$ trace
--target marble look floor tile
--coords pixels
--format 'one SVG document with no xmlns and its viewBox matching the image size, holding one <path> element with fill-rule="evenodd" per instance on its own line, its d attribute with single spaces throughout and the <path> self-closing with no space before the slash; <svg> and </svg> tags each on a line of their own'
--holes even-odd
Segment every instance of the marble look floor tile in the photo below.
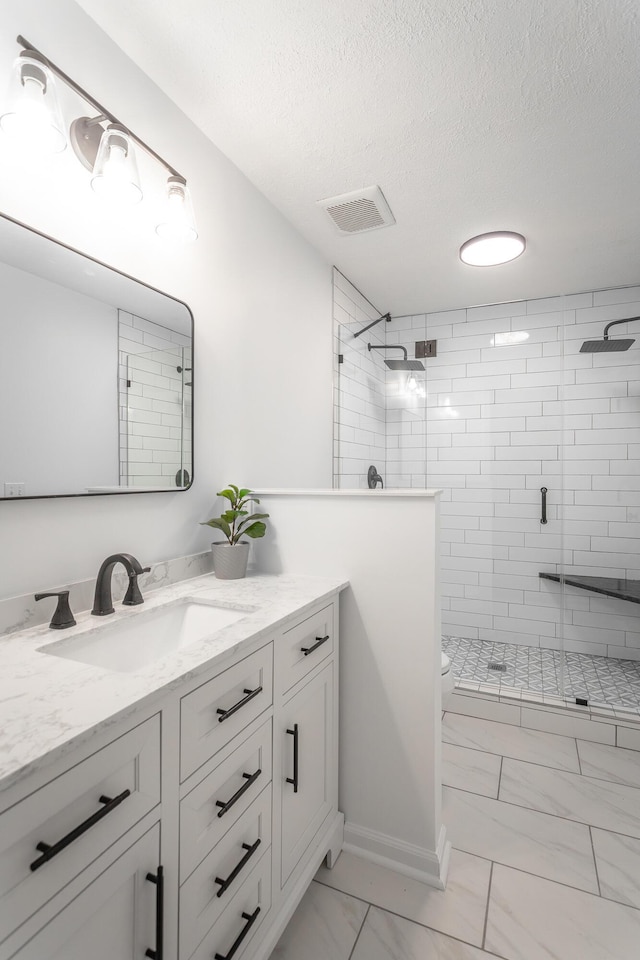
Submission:
<svg viewBox="0 0 640 960">
<path fill-rule="evenodd" d="M 443 726 L 443 740 L 456 745 L 557 768 L 579 773 L 579 766 L 575 739 L 523 728 L 504 723 L 446 714 Z"/>
<path fill-rule="evenodd" d="M 488 916 L 485 949 L 509 960 L 632 960 L 638 956 L 640 937 L 640 911 L 599 897 L 514 870 L 496 864 L 494 868 Z"/>
<path fill-rule="evenodd" d="M 351 960 L 486 960 L 491 956 L 477 948 L 376 908 L 372 907 L 368 915 L 353 953 Z"/>
<path fill-rule="evenodd" d="M 496 755 L 444 742 L 442 746 L 442 784 L 490 797 L 497 798 L 501 761 L 501 757 Z"/>
<path fill-rule="evenodd" d="M 513 760 L 505 759 L 503 763 L 499 799 L 523 807 L 635 837 L 640 837 L 640 789 L 632 787 Z"/>
<path fill-rule="evenodd" d="M 510 804 L 446 787 L 443 790 L 443 804 L 442 819 L 447 828 L 448 837 L 455 848 L 553 880 L 596 893 L 598 889 L 590 837 L 588 827 Z"/>
<path fill-rule="evenodd" d="M 409 919 L 477 945 L 482 944 L 482 939 L 490 876 L 490 862 L 460 851 L 452 850 L 446 891 L 440 890 L 343 851 L 332 871 L 322 866 L 315 877 L 318 881 Z"/>
<path fill-rule="evenodd" d="M 584 741 L 578 741 L 578 748 L 581 765 L 581 771 L 583 775 L 624 784 L 631 786 L 640 787 L 640 753 L 634 750 L 629 750 L 608 745 Z"/>
<path fill-rule="evenodd" d="M 640 840 L 593 828 L 592 835 L 601 892 L 602 896 L 640 909 Z"/>
<path fill-rule="evenodd" d="M 369 906 L 359 900 L 317 883 L 312 883 L 305 894 L 271 955 L 271 960 L 320 960 L 348 960 Z"/>
</svg>

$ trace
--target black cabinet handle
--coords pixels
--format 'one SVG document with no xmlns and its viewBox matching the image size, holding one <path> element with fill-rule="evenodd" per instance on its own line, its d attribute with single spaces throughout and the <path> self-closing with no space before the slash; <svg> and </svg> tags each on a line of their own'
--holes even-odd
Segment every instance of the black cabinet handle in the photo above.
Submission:
<svg viewBox="0 0 640 960">
<path fill-rule="evenodd" d="M 312 653 L 328 640 L 329 640 L 330 636 L 331 635 L 327 635 L 323 637 L 316 637 L 316 641 L 311 647 L 307 648 L 302 647 L 300 652 L 303 652 L 305 657 Z"/>
<path fill-rule="evenodd" d="M 214 960 L 232 960 L 232 958 L 240 946 L 242 942 L 255 922 L 261 910 L 259 905 L 251 915 L 243 911 L 241 915 L 247 922 L 234 942 L 226 956 L 216 952 L 214 956 Z"/>
<path fill-rule="evenodd" d="M 164 899 L 164 877 L 162 865 L 158 865 L 156 874 L 146 873 L 146 880 L 156 885 L 156 945 L 155 949 L 147 948 L 144 955 L 152 960 L 163 960 L 164 955 L 163 946 L 163 929 Z"/>
<path fill-rule="evenodd" d="M 292 784 L 294 788 L 294 793 L 298 793 L 299 783 L 299 728 L 297 722 L 292 729 L 287 729 L 287 734 L 293 736 L 293 778 L 286 778 L 286 782 Z"/>
<path fill-rule="evenodd" d="M 221 897 L 231 885 L 242 870 L 255 853 L 261 843 L 261 839 L 259 838 L 251 845 L 243 843 L 242 848 L 247 851 L 226 879 L 215 877 L 215 883 L 220 885 L 220 889 L 217 892 L 216 897 Z"/>
<path fill-rule="evenodd" d="M 44 842 L 39 842 L 35 848 L 43 854 L 30 864 L 31 871 L 35 871 L 52 859 L 70 844 L 77 839 L 94 825 L 106 816 L 130 795 L 131 791 L 127 789 L 114 798 L 100 796 L 99 802 L 105 805 L 54 844 L 50 845 Z"/>
<path fill-rule="evenodd" d="M 262 692 L 263 689 L 262 684 L 253 690 L 247 689 L 242 690 L 247 695 L 227 710 L 220 708 L 217 709 L 218 717 L 218 721 L 222 722 L 227 719 L 240 709 L 251 700 Z"/>
<path fill-rule="evenodd" d="M 220 800 L 216 800 L 216 806 L 221 808 L 217 814 L 218 818 L 224 816 L 261 775 L 262 771 L 259 767 L 252 775 L 245 772 L 242 775 L 246 782 L 242 785 L 228 801 L 224 802 Z"/>
<path fill-rule="evenodd" d="M 541 515 L 540 524 L 547 524 L 547 493 L 548 491 L 546 487 L 540 487 L 541 497 Z"/>
</svg>

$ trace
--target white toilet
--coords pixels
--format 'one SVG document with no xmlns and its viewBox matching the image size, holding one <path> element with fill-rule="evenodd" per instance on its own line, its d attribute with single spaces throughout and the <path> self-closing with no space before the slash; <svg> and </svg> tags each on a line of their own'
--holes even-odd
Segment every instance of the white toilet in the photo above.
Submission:
<svg viewBox="0 0 640 960">
<path fill-rule="evenodd" d="M 454 690 L 454 675 L 451 666 L 451 662 L 445 653 L 441 653 L 441 660 L 442 688 L 442 709 L 446 710 L 449 701 Z"/>
</svg>

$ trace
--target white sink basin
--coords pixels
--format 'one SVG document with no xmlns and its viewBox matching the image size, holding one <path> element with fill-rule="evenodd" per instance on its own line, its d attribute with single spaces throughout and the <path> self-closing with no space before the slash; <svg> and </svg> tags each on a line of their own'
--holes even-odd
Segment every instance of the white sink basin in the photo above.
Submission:
<svg viewBox="0 0 640 960">
<path fill-rule="evenodd" d="M 188 598 L 157 609 L 136 615 L 130 619 L 109 623 L 88 633 L 51 643 L 39 648 L 39 652 L 121 672 L 134 672 L 193 643 L 215 634 L 223 628 L 247 616 L 253 610 L 223 607 L 210 602 Z"/>
</svg>

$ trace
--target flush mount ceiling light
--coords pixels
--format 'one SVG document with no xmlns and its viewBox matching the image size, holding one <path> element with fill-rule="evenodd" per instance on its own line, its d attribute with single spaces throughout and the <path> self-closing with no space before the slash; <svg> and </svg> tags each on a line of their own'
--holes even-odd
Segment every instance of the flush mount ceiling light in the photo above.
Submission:
<svg viewBox="0 0 640 960">
<path fill-rule="evenodd" d="M 468 265 L 479 266 L 489 266 L 502 264 L 515 259 L 523 253 L 526 247 L 525 237 L 515 232 L 503 231 L 497 231 L 480 235 L 470 239 L 461 246 L 459 255 L 461 260 Z"/>
<path fill-rule="evenodd" d="M 167 176 L 163 208 L 155 231 L 163 238 L 183 242 L 197 239 L 197 232 L 186 179 L 116 117 L 24 38 L 18 35 L 17 41 L 23 49 L 13 66 L 7 108 L 0 117 L 0 129 L 30 152 L 59 152 L 65 148 L 67 141 L 65 126 L 57 97 L 54 76 L 87 103 L 97 113 L 94 117 L 80 116 L 69 124 L 69 139 L 75 156 L 92 175 L 90 181 L 92 189 L 110 203 L 135 204 L 144 197 L 138 173 L 135 147 L 139 148 L 165 169 Z"/>
</svg>

